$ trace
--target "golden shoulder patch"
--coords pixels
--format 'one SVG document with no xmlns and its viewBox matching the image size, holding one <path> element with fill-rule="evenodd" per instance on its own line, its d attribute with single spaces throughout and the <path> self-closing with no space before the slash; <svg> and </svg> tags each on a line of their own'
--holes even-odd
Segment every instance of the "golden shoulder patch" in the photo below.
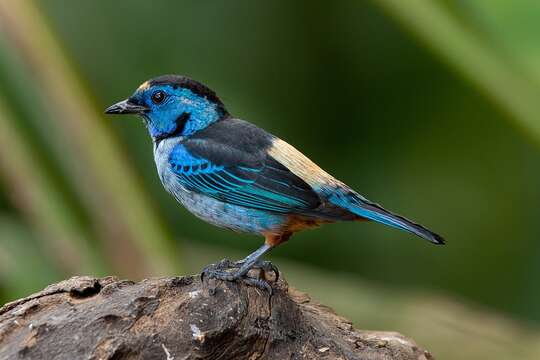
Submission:
<svg viewBox="0 0 540 360">
<path fill-rule="evenodd" d="M 268 150 L 269 154 L 286 167 L 297 176 L 313 187 L 319 186 L 323 184 L 335 184 L 340 182 L 326 172 L 302 153 L 291 145 L 280 139 L 276 138 L 273 142 L 271 148 Z"/>
</svg>

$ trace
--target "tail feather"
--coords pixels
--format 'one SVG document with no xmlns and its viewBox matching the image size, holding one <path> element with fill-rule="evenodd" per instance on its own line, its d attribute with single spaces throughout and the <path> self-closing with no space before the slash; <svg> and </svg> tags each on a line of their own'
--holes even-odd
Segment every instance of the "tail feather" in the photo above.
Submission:
<svg viewBox="0 0 540 360">
<path fill-rule="evenodd" d="M 445 244 L 445 240 L 439 235 L 433 232 L 421 225 L 413 222 L 400 215 L 395 214 L 385 209 L 379 205 L 368 200 L 359 194 L 351 190 L 336 192 L 329 197 L 329 201 L 338 206 L 342 207 L 355 214 L 361 217 L 374 221 L 402 230 L 412 233 L 433 243 L 438 244 Z"/>
</svg>

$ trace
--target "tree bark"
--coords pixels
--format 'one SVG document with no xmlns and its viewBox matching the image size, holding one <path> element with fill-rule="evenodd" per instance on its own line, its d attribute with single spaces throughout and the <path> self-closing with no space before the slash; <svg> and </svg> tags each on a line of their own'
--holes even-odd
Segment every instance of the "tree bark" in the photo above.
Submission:
<svg viewBox="0 0 540 360">
<path fill-rule="evenodd" d="M 242 284 L 210 280 L 201 281 L 198 276 L 147 279 L 137 283 L 113 278 L 76 277 L 49 286 L 40 292 L 4 305 L 0 310 L 0 359 L 116 359 L 161 359 L 165 360 L 216 359 L 254 360 L 259 359 L 299 359 L 426 360 L 434 358 L 410 340 L 397 333 L 355 330 L 349 321 L 337 315 L 329 308 L 314 302 L 306 295 L 288 287 L 284 279 L 274 283 L 272 293 Z"/>
</svg>

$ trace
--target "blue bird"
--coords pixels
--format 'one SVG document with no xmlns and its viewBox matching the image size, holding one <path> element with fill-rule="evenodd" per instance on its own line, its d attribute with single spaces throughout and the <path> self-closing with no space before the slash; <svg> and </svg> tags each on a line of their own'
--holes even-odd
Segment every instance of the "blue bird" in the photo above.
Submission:
<svg viewBox="0 0 540 360">
<path fill-rule="evenodd" d="M 145 82 L 130 97 L 107 108 L 107 114 L 135 114 L 142 117 L 153 141 L 154 157 L 158 173 L 165 189 L 196 216 L 216 226 L 264 236 L 266 240 L 261 247 L 244 259 L 235 263 L 223 262 L 204 270 L 207 276 L 229 281 L 241 280 L 260 286 L 269 287 L 264 280 L 249 278 L 247 274 L 251 268 L 273 266 L 260 260 L 263 254 L 289 239 L 294 232 L 338 221 L 360 221 L 369 220 L 412 233 L 435 244 L 444 244 L 443 238 L 424 227 L 392 212 L 367 199 L 323 170 L 290 144 L 250 123 L 231 116 L 217 95 L 205 85 L 183 76 L 164 75 Z"/>
</svg>

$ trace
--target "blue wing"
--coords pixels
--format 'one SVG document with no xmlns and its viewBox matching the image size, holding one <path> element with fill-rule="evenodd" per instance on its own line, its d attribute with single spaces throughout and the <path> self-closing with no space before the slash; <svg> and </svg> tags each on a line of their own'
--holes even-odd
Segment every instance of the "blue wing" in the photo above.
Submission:
<svg viewBox="0 0 540 360">
<path fill-rule="evenodd" d="M 302 213 L 317 208 L 320 204 L 320 199 L 311 187 L 263 151 L 247 152 L 233 146 L 206 140 L 197 139 L 186 141 L 177 145 L 170 154 L 169 163 L 179 182 L 187 189 L 198 192 L 225 202 L 250 208 L 282 213 Z"/>
</svg>

